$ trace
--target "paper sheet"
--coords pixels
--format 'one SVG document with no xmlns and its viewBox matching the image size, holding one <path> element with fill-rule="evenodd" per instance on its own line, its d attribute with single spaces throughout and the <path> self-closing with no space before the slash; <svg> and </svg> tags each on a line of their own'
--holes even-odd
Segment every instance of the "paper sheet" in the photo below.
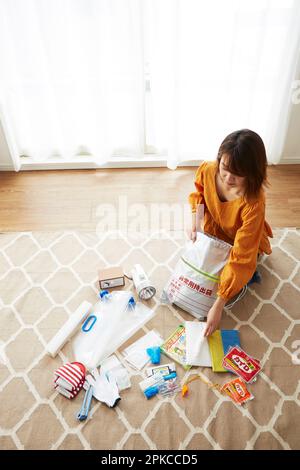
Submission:
<svg viewBox="0 0 300 470">
<path fill-rule="evenodd" d="M 204 331 L 207 323 L 201 322 L 197 322 L 185 321 L 186 335 L 186 359 L 188 364 L 196 366 L 212 367 L 211 358 L 207 339 L 204 336 Z"/>
</svg>

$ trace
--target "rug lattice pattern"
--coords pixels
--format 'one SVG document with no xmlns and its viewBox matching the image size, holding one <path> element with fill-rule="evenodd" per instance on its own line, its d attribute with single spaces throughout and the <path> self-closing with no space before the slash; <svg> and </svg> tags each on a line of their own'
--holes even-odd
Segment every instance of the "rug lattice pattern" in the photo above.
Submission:
<svg viewBox="0 0 300 470">
<path fill-rule="evenodd" d="M 118 407 L 112 410 L 95 401 L 89 418 L 85 423 L 80 423 L 74 418 L 81 405 L 83 392 L 71 402 L 52 389 L 53 371 L 64 362 L 73 359 L 71 343 L 67 343 L 55 360 L 45 354 L 44 347 L 59 328 L 84 299 L 95 303 L 98 290 L 96 275 L 99 266 L 122 265 L 126 272 L 135 263 L 140 263 L 158 288 L 157 296 L 148 303 L 157 314 L 128 344 L 153 327 L 165 338 L 184 320 L 193 320 L 191 316 L 177 308 L 160 304 L 159 298 L 162 288 L 176 263 L 184 241 L 173 238 L 171 232 L 163 239 L 156 239 L 153 234 L 138 240 L 129 235 L 112 241 L 107 233 L 98 238 L 95 233 L 75 231 L 49 233 L 45 232 L 0 233 L 0 448 L 5 449 L 264 449 L 300 449 L 300 366 L 294 362 L 300 359 L 300 298 L 300 231 L 296 229 L 274 229 L 273 254 L 261 260 L 259 268 L 263 279 L 262 285 L 254 284 L 241 302 L 223 315 L 221 328 L 239 328 L 242 348 L 262 361 L 263 371 L 257 382 L 249 387 L 256 398 L 244 409 L 237 407 L 227 399 L 198 381 L 191 384 L 189 397 L 183 399 L 180 395 L 164 399 L 155 397 L 147 402 L 137 386 L 143 375 L 127 366 L 131 376 L 132 388 L 121 393 L 122 399 Z M 223 383 L 233 377 L 229 374 L 214 374 L 208 368 L 198 368 L 213 381 Z M 187 373 L 178 365 L 177 370 L 181 379 L 196 370 Z M 135 290 L 128 281 L 125 288 Z"/>
</svg>

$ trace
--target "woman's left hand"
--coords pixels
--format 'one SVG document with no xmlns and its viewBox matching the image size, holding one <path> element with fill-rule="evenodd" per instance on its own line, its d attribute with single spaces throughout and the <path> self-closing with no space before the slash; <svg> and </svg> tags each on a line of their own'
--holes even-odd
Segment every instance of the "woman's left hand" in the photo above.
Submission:
<svg viewBox="0 0 300 470">
<path fill-rule="evenodd" d="M 219 297 L 211 308 L 208 313 L 206 327 L 204 332 L 204 336 L 206 337 L 212 334 L 218 327 L 220 323 L 222 315 L 223 307 L 225 303 L 222 298 L 221 300 Z"/>
</svg>

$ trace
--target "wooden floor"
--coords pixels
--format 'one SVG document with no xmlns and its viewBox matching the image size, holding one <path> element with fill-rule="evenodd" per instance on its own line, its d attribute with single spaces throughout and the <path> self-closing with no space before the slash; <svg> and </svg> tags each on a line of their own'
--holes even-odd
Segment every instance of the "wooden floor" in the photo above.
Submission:
<svg viewBox="0 0 300 470">
<path fill-rule="evenodd" d="M 143 204 L 146 214 L 152 204 L 183 204 L 187 202 L 188 194 L 194 190 L 193 180 L 196 168 L 183 167 L 173 171 L 166 168 L 157 168 L 80 170 L 7 172 L 0 173 L 0 231 L 24 231 L 74 229 L 95 230 L 104 203 L 109 214 L 109 208 L 113 207 L 120 218 L 128 218 L 127 210 L 133 211 L 131 216 L 143 206 L 133 206 L 133 204 Z M 266 218 L 272 227 L 300 227 L 300 165 L 269 166 L 268 173 L 271 185 L 267 192 Z"/>
</svg>

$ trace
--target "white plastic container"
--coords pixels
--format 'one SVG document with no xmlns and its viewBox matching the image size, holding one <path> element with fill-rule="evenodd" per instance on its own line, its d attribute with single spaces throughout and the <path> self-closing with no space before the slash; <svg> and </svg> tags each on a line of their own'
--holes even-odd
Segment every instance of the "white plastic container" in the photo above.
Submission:
<svg viewBox="0 0 300 470">
<path fill-rule="evenodd" d="M 108 298 L 98 301 L 93 310 L 93 314 L 88 318 L 80 331 L 73 340 L 73 350 L 76 361 L 83 363 L 90 371 L 99 366 L 104 360 L 112 354 L 140 328 L 155 315 L 153 311 L 141 303 L 135 303 L 131 292 L 123 291 L 115 291 L 110 293 Z"/>
</svg>

